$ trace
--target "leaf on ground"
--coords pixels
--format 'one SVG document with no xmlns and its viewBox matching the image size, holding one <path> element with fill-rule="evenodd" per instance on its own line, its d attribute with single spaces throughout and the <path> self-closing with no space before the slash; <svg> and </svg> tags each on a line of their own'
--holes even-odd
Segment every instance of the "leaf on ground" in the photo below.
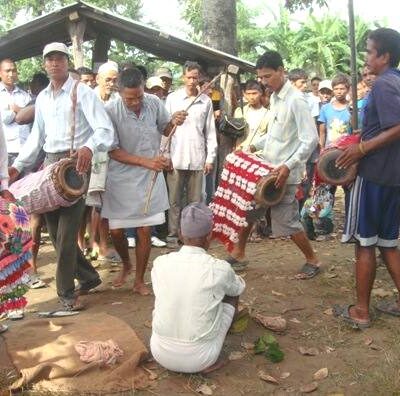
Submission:
<svg viewBox="0 0 400 396">
<path fill-rule="evenodd" d="M 335 273 L 328 273 L 327 275 L 326 273 L 326 278 L 330 279 L 335 278 L 339 275 Z"/>
<path fill-rule="evenodd" d="M 328 346 L 326 346 L 325 349 L 326 353 L 331 353 L 335 351 L 335 348 Z"/>
<path fill-rule="evenodd" d="M 280 332 L 284 331 L 287 327 L 287 323 L 285 319 L 280 316 L 274 317 L 269 317 L 258 313 L 253 318 L 266 328 L 271 330 L 273 331 Z"/>
<path fill-rule="evenodd" d="M 376 297 L 383 298 L 389 297 L 393 296 L 393 292 L 388 290 L 386 290 L 382 288 L 377 288 L 372 290 L 372 295 Z"/>
<path fill-rule="evenodd" d="M 372 338 L 368 337 L 367 336 L 364 340 L 364 344 L 367 346 L 370 346 L 372 344 L 373 340 Z"/>
<path fill-rule="evenodd" d="M 148 328 L 152 328 L 152 322 L 149 320 L 148 320 L 144 322 L 144 326 Z"/>
<path fill-rule="evenodd" d="M 298 349 L 299 352 L 303 355 L 311 356 L 315 356 L 319 354 L 319 350 L 315 347 L 304 347 L 300 346 Z"/>
<path fill-rule="evenodd" d="M 299 388 L 300 392 L 305 393 L 310 393 L 316 391 L 318 387 L 318 383 L 317 382 L 314 382 L 307 384 Z"/>
<path fill-rule="evenodd" d="M 279 344 L 273 344 L 268 346 L 265 356 L 274 363 L 278 363 L 282 361 L 284 358 L 284 353 L 280 348 Z"/>
<path fill-rule="evenodd" d="M 293 318 L 288 320 L 293 323 L 299 324 L 302 322 L 296 318 Z"/>
<path fill-rule="evenodd" d="M 285 379 L 289 377 L 291 374 L 290 372 L 283 372 L 280 376 L 281 379 Z"/>
<path fill-rule="evenodd" d="M 213 391 L 211 387 L 206 384 L 201 384 L 196 390 L 196 392 L 204 395 L 211 396 L 213 393 Z"/>
<path fill-rule="evenodd" d="M 232 361 L 241 359 L 247 354 L 244 352 L 238 351 L 234 351 L 230 353 L 228 359 Z"/>
<path fill-rule="evenodd" d="M 248 313 L 247 313 L 235 320 L 234 321 L 230 329 L 230 333 L 236 334 L 238 333 L 242 333 L 246 330 L 248 326 L 249 318 L 250 317 Z"/>
<path fill-rule="evenodd" d="M 156 373 L 153 371 L 143 366 L 142 367 L 149 375 L 149 379 L 152 380 L 156 380 L 158 377 L 157 373 Z"/>
<path fill-rule="evenodd" d="M 244 349 L 250 351 L 250 350 L 254 350 L 254 343 L 242 342 L 241 345 Z"/>
<path fill-rule="evenodd" d="M 328 377 L 329 371 L 328 373 L 328 368 L 321 368 L 320 370 L 316 371 L 313 375 L 313 379 L 316 380 L 322 380 Z"/>
<path fill-rule="evenodd" d="M 286 297 L 286 295 L 282 293 L 272 290 L 271 293 L 273 295 L 281 297 Z"/>
<path fill-rule="evenodd" d="M 331 308 L 329 308 L 324 311 L 323 312 L 324 314 L 329 316 L 333 316 L 333 309 Z"/>
<path fill-rule="evenodd" d="M 279 381 L 277 379 L 270 375 L 266 373 L 262 370 L 261 369 L 258 373 L 259 378 L 264 381 L 274 384 L 279 384 Z"/>
<path fill-rule="evenodd" d="M 382 349 L 383 348 L 375 344 L 371 344 L 370 347 L 372 350 L 381 351 Z"/>
</svg>

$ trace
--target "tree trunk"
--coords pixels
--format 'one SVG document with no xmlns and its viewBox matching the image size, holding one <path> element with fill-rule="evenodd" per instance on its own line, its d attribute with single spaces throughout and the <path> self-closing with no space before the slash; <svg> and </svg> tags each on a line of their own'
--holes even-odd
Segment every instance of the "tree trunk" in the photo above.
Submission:
<svg viewBox="0 0 400 396">
<path fill-rule="evenodd" d="M 236 4 L 236 0 L 202 0 L 203 36 L 203 43 L 210 47 L 233 55 L 237 55 L 236 29 L 237 25 Z M 223 113 L 231 116 L 234 111 L 234 87 L 236 84 L 236 79 L 224 74 L 222 80 L 224 80 L 222 84 L 224 98 L 223 103 Z M 219 133 L 218 136 L 217 174 L 219 180 L 226 155 L 233 151 L 236 141 Z M 213 65 L 209 65 L 207 72 L 214 75 Z"/>
<path fill-rule="evenodd" d="M 235 55 L 237 54 L 236 41 L 236 0 L 203 0 L 202 3 L 203 31 L 203 43 L 208 46 L 213 48 L 219 50 Z"/>
</svg>

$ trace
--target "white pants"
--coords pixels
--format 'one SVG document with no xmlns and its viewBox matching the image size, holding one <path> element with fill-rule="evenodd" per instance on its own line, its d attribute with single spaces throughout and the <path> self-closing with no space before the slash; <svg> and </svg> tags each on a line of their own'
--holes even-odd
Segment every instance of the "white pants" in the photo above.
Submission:
<svg viewBox="0 0 400 396">
<path fill-rule="evenodd" d="M 222 318 L 218 334 L 214 339 L 209 340 L 190 342 L 177 340 L 159 336 L 152 332 L 150 343 L 151 352 L 154 358 L 158 363 L 167 369 L 172 371 L 184 373 L 197 373 L 209 367 L 215 363 L 219 356 L 227 333 L 231 325 L 233 317 L 236 309 L 231 305 L 223 302 L 223 311 Z"/>
</svg>

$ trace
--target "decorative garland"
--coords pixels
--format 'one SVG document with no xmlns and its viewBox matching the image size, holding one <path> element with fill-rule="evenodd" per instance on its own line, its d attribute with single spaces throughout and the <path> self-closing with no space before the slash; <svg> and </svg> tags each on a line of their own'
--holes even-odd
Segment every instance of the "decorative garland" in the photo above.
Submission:
<svg viewBox="0 0 400 396">
<path fill-rule="evenodd" d="M 254 196 L 257 190 L 257 184 L 261 177 L 266 176 L 273 168 L 256 156 L 242 152 L 230 153 L 226 158 L 223 170 L 221 176 L 221 180 L 216 192 L 213 200 L 209 205 L 213 213 L 214 228 L 213 229 L 213 237 L 219 239 L 226 247 L 229 252 L 231 252 L 236 242 L 237 244 L 240 231 L 248 225 L 246 218 L 246 213 L 254 208 Z"/>
<path fill-rule="evenodd" d="M 28 261 L 31 257 L 30 249 L 32 245 L 31 234 L 28 216 L 20 202 L 10 202 L 0 198 L 0 313 L 22 308 L 28 303 L 23 295 L 27 292 L 27 287 L 22 284 L 29 279 L 25 272 L 30 268 Z"/>
</svg>

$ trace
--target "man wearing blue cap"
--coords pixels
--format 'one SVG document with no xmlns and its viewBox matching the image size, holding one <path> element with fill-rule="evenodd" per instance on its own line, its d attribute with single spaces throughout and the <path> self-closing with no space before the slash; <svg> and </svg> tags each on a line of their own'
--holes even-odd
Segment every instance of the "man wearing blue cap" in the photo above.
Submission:
<svg viewBox="0 0 400 396">
<path fill-rule="evenodd" d="M 155 307 L 153 313 L 152 335 L 150 344 L 152 353 L 156 361 L 169 370 L 188 373 L 201 372 L 208 372 L 219 367 L 218 359 L 227 333 L 230 327 L 237 307 L 239 296 L 245 289 L 245 281 L 235 273 L 228 262 L 215 258 L 207 253 L 212 229 L 212 214 L 209 208 L 202 203 L 192 203 L 182 210 L 181 223 L 181 234 L 184 244 L 180 251 L 157 257 L 154 263 L 151 274 L 155 300 Z"/>
</svg>

